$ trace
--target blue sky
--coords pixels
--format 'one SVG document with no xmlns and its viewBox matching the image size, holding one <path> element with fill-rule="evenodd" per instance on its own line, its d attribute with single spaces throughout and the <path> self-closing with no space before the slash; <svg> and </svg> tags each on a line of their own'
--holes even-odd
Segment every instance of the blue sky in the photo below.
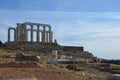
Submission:
<svg viewBox="0 0 120 80">
<path fill-rule="evenodd" d="M 83 46 L 84 46 L 85 50 L 88 51 L 101 58 L 114 59 L 120 59 L 120 4 L 119 6 L 120 0 L 0 0 L 0 39 L 4 42 L 8 41 L 7 40 L 7 30 L 9 26 L 15 27 L 18 22 L 22 23 L 23 22 L 37 22 L 50 24 L 54 33 L 54 39 L 57 39 L 59 44 L 64 45 Z"/>
</svg>

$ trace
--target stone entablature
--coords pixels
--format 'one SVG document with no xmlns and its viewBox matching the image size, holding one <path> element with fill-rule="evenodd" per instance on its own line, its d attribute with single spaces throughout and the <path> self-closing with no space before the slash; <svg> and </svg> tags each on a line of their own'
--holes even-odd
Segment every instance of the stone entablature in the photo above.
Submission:
<svg viewBox="0 0 120 80">
<path fill-rule="evenodd" d="M 30 36 L 30 42 L 34 42 L 33 35 L 34 37 L 33 32 L 36 32 L 36 42 L 51 43 L 53 42 L 53 32 L 51 30 L 51 26 L 49 24 L 35 23 L 30 22 L 26 22 L 24 23 L 17 23 L 17 27 L 16 28 L 12 27 L 9 27 L 8 32 L 8 42 L 12 42 L 10 40 L 10 30 L 14 30 L 14 41 L 28 41 L 28 32 L 29 30 L 31 35 Z M 30 29 L 27 29 L 27 25 L 31 26 L 30 27 Z M 37 27 L 37 29 L 34 29 L 34 27 Z M 41 30 L 40 27 L 44 28 Z M 41 36 L 40 38 L 40 34 L 41 32 Z M 45 29 L 48 28 L 48 30 Z"/>
</svg>

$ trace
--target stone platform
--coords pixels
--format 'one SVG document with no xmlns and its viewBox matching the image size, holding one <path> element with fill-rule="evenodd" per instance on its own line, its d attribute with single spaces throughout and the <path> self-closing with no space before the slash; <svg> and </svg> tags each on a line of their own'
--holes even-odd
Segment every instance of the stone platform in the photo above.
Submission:
<svg viewBox="0 0 120 80">
<path fill-rule="evenodd" d="M 60 50 L 62 47 L 56 43 L 49 43 L 35 42 L 31 42 L 25 41 L 27 42 L 6 42 L 5 44 L 7 49 L 16 50 L 29 51 L 42 52 L 51 52 L 53 50 Z"/>
</svg>

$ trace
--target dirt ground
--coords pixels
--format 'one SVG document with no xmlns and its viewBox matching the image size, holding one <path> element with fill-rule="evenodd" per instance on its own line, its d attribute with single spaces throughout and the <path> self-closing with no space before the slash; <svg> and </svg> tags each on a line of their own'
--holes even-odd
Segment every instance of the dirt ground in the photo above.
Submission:
<svg viewBox="0 0 120 80">
<path fill-rule="evenodd" d="M 19 80 L 17 79 L 24 80 L 78 80 L 78 77 L 71 73 L 58 71 L 45 69 L 37 68 L 0 68 L 0 80 Z"/>
<path fill-rule="evenodd" d="M 109 73 L 102 72 L 96 69 L 88 67 L 88 66 L 87 64 L 85 68 L 85 65 L 79 67 L 85 69 L 82 71 L 73 71 L 63 68 L 62 68 L 58 66 L 51 65 L 43 62 L 44 63 L 34 62 L 19 62 L 15 61 L 15 56 L 17 52 L 21 52 L 19 51 L 12 51 L 0 49 L 0 75 L 0 80 L 108 80 L 105 78 L 108 74 L 109 76 Z M 40 53 L 28 52 L 23 52 L 26 53 L 28 55 L 34 54 L 38 54 L 44 56 L 44 58 L 47 57 L 47 60 L 50 56 L 49 55 L 47 56 Z M 3 63 L 4 65 L 5 66 L 1 66 Z M 15 66 L 18 65 L 19 65 L 19 66 Z M 21 65 L 21 68 L 20 66 Z"/>
<path fill-rule="evenodd" d="M 28 62 L 26 65 L 25 62 L 21 63 L 22 62 L 16 62 L 15 60 L 15 56 L 17 52 L 21 52 L 19 51 L 12 51 L 1 49 L 0 50 L 0 80 L 82 80 L 82 78 L 79 78 L 81 77 L 72 72 L 61 70 L 63 71 L 59 70 L 59 68 L 54 67 L 48 64 L 40 63 L 34 64 L 36 62 L 32 62 L 30 65 L 30 62 L 28 67 Z M 34 54 L 38 54 L 39 53 L 28 52 L 24 52 L 28 55 Z M 22 65 L 21 66 L 21 67 L 19 66 L 19 67 L 15 65 Z M 38 65 L 36 68 L 36 64 L 37 65 L 39 64 L 39 68 Z M 27 64 L 27 68 L 26 66 Z M 43 57 L 43 54 L 42 55 Z M 2 66 L 3 65 L 5 66 Z"/>
</svg>

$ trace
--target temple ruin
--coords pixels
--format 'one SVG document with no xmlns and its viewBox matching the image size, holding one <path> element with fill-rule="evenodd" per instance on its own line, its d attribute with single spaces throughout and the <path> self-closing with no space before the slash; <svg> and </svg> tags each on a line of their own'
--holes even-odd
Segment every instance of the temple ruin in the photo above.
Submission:
<svg viewBox="0 0 120 80">
<path fill-rule="evenodd" d="M 78 52 L 82 52 L 84 51 L 84 47 L 68 46 L 62 46 L 58 44 L 56 38 L 53 42 L 53 33 L 51 29 L 51 26 L 48 24 L 37 23 L 29 22 L 26 22 L 22 23 L 17 23 L 16 29 L 15 27 L 9 27 L 8 30 L 8 42 L 4 43 L 6 44 L 6 47 L 7 49 L 18 50 L 18 49 L 24 51 L 30 51 L 45 52 L 52 52 L 52 50 L 64 51 L 64 52 L 68 51 L 66 52 L 74 52 L 74 53 Z M 14 39 L 12 41 L 11 38 L 12 38 L 11 35 L 12 35 Z M 11 30 L 13 30 L 13 33 L 11 33 Z M 33 34 L 36 33 L 36 35 Z"/>
<path fill-rule="evenodd" d="M 52 43 L 53 39 L 53 32 L 51 30 L 51 26 L 47 24 L 35 23 L 30 22 L 26 22 L 24 23 L 17 23 L 17 27 L 15 28 L 13 27 L 9 27 L 8 32 L 8 42 L 10 42 L 10 37 L 11 39 L 10 35 L 11 35 L 10 31 L 13 30 L 14 30 L 14 40 L 15 42 L 20 41 L 28 41 L 28 33 L 30 30 L 30 42 L 35 42 L 33 38 L 34 34 L 33 36 L 33 32 L 36 32 L 37 33 L 36 38 L 36 42 L 51 43 Z M 31 26 L 30 27 L 28 30 L 27 25 Z M 34 27 L 37 27 L 37 29 L 34 29 Z M 42 29 L 39 28 L 42 27 Z M 45 29 L 48 28 L 48 30 Z"/>
</svg>

